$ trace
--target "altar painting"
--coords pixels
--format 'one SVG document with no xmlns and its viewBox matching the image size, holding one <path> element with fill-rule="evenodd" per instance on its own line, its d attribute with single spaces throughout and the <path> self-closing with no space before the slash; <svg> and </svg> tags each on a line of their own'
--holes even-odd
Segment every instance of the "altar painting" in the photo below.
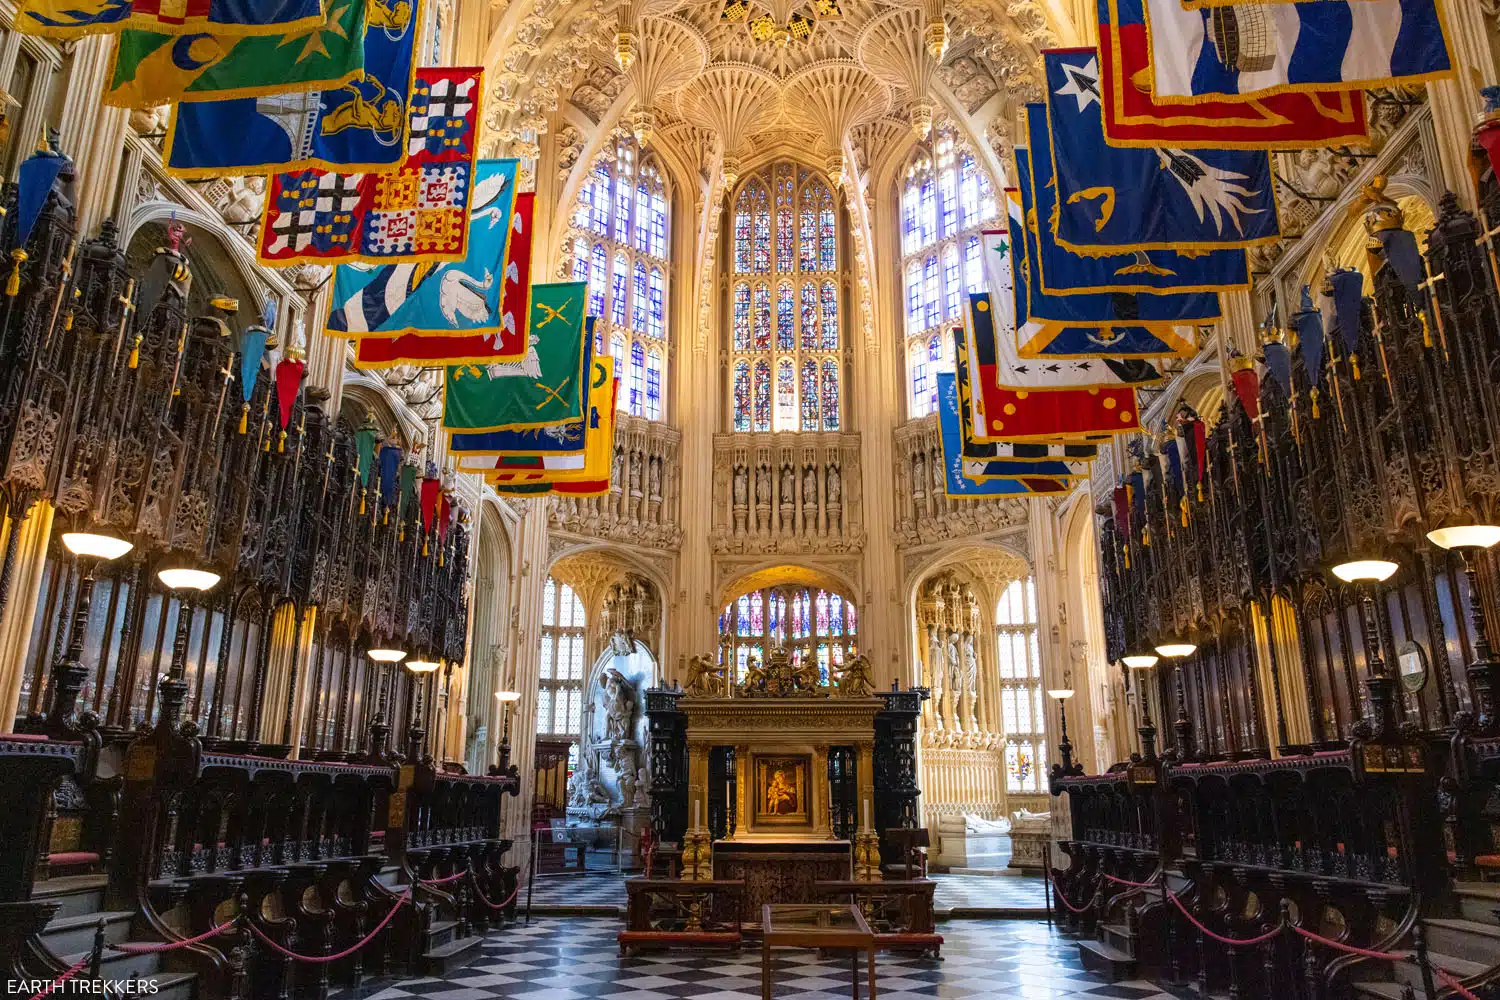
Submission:
<svg viewBox="0 0 1500 1000">
<path fill-rule="evenodd" d="M 784 756 L 766 757 L 756 756 L 754 825 L 811 826 L 808 797 L 808 758 L 803 756 L 789 757 Z"/>
</svg>

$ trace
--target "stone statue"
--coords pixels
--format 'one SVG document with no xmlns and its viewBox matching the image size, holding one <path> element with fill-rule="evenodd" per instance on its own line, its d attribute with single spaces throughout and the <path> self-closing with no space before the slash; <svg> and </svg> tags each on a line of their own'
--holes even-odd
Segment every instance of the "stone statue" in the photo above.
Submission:
<svg viewBox="0 0 1500 1000">
<path fill-rule="evenodd" d="M 802 485 L 802 501 L 804 509 L 811 509 L 817 506 L 817 482 L 815 470 L 812 466 L 807 466 L 804 471 Z"/>
<path fill-rule="evenodd" d="M 635 690 L 630 681 L 612 666 L 604 671 L 601 685 L 604 707 L 604 739 L 612 741 L 629 739 L 634 715 Z"/>
<path fill-rule="evenodd" d="M 790 465 L 782 467 L 780 479 L 780 497 L 783 504 L 789 505 L 793 503 L 795 496 L 793 471 Z"/>
<path fill-rule="evenodd" d="M 771 501 L 771 478 L 770 471 L 762 467 L 758 471 L 756 479 L 756 501 L 758 505 L 769 505 Z"/>
<path fill-rule="evenodd" d="M 868 697 L 872 690 L 871 666 L 866 656 L 857 655 L 845 661 L 839 672 L 837 691 L 840 696 L 853 698 Z"/>
<path fill-rule="evenodd" d="M 829 465 L 826 474 L 826 491 L 828 504 L 833 505 L 841 503 L 841 476 L 837 466 Z"/>
<path fill-rule="evenodd" d="M 717 664 L 708 656 L 700 654 L 690 658 L 687 663 L 688 675 L 682 690 L 691 695 L 706 695 L 714 693 L 715 684 L 718 674 Z"/>
<path fill-rule="evenodd" d="M 643 766 L 637 769 L 634 790 L 634 799 L 626 802 L 628 806 L 633 806 L 637 808 L 650 808 L 650 795 L 651 781 L 648 768 Z"/>
<path fill-rule="evenodd" d="M 746 505 L 748 501 L 748 474 L 745 466 L 737 466 L 734 471 L 733 480 L 733 500 L 736 505 Z"/>
<path fill-rule="evenodd" d="M 964 636 L 962 652 L 964 682 L 967 690 L 971 692 L 977 691 L 977 658 L 974 647 L 974 637 L 971 633 Z"/>
</svg>

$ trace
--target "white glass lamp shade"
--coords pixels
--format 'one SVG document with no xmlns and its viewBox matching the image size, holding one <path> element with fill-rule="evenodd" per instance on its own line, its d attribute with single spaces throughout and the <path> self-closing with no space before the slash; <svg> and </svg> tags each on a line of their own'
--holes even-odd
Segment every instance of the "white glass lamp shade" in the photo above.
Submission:
<svg viewBox="0 0 1500 1000">
<path fill-rule="evenodd" d="M 1129 669 L 1148 669 L 1155 666 L 1159 661 L 1160 657 L 1153 653 L 1141 653 L 1123 656 L 1122 660 Z"/>
<path fill-rule="evenodd" d="M 1172 659 L 1184 658 L 1193 654 L 1197 648 L 1196 644 L 1188 642 L 1172 640 L 1158 645 L 1154 648 L 1160 656 Z"/>
<path fill-rule="evenodd" d="M 221 578 L 219 574 L 203 570 L 188 568 L 171 568 L 158 571 L 158 579 L 170 590 L 189 590 L 206 591 L 217 585 Z"/>
<path fill-rule="evenodd" d="M 1399 567 L 1396 563 L 1385 560 L 1354 560 L 1333 566 L 1332 572 L 1339 579 L 1347 583 L 1362 582 L 1383 582 L 1393 575 Z"/>
<path fill-rule="evenodd" d="M 1047 693 L 1049 697 L 1059 700 L 1066 700 L 1074 696 L 1074 690 L 1070 688 L 1063 688 L 1061 689 L 1048 689 Z"/>
<path fill-rule="evenodd" d="M 1490 548 L 1500 542 L 1500 526 L 1479 524 L 1435 529 L 1427 533 L 1427 538 L 1436 545 L 1444 549 L 1463 548 Z"/>
<path fill-rule="evenodd" d="M 424 659 L 412 659 L 405 662 L 405 667 L 414 673 L 421 674 L 431 673 L 439 669 L 440 664 L 438 662 Z"/>
<path fill-rule="evenodd" d="M 366 651 L 369 658 L 381 663 L 397 663 L 405 659 L 407 654 L 404 650 L 386 647 L 384 648 L 373 648 Z"/>
<path fill-rule="evenodd" d="M 61 538 L 63 545 L 76 556 L 89 557 L 109 561 L 120 558 L 133 549 L 133 543 L 108 535 L 80 532 L 62 534 Z"/>
<path fill-rule="evenodd" d="M 497 699 L 503 703 L 508 703 L 518 701 L 521 696 L 519 692 L 511 691 L 498 691 L 496 694 Z"/>
</svg>

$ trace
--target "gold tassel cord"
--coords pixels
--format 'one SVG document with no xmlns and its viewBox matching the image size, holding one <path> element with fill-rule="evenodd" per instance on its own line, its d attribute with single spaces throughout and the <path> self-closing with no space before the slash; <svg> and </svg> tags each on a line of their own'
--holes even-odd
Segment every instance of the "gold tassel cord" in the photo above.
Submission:
<svg viewBox="0 0 1500 1000">
<path fill-rule="evenodd" d="M 238 427 L 238 433 L 242 435 L 246 434 L 248 430 L 248 420 L 249 404 L 246 402 L 242 402 L 241 412 Z"/>
<path fill-rule="evenodd" d="M 362 516 L 367 513 L 366 500 L 367 490 L 361 489 L 359 513 Z"/>
<path fill-rule="evenodd" d="M 18 248 L 11 252 L 11 258 L 13 262 L 13 267 L 6 286 L 6 295 L 10 297 L 18 296 L 20 289 L 20 265 L 28 260 L 28 256 L 24 249 Z"/>
<path fill-rule="evenodd" d="M 284 453 L 287 434 L 284 428 L 279 434 L 277 449 L 278 453 Z"/>
<path fill-rule="evenodd" d="M 1321 419 L 1321 414 L 1319 404 L 1319 391 L 1314 387 L 1310 392 L 1310 396 L 1312 407 L 1311 411 L 1313 419 Z"/>
<path fill-rule="evenodd" d="M 132 369 L 137 369 L 139 365 L 140 353 L 140 346 L 143 340 L 143 335 L 137 334 L 134 338 L 128 361 L 128 368 Z"/>
<path fill-rule="evenodd" d="M 1351 368 L 1351 375 L 1353 380 L 1357 381 L 1361 379 L 1361 374 L 1359 366 L 1359 358 L 1357 353 L 1352 353 L 1348 356 Z"/>
</svg>

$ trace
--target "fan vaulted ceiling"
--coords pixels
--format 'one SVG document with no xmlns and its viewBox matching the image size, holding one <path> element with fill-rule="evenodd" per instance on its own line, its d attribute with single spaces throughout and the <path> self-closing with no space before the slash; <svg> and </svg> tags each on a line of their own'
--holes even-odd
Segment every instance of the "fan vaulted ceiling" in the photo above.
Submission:
<svg viewBox="0 0 1500 1000">
<path fill-rule="evenodd" d="M 491 79 L 486 151 L 534 158 L 548 128 L 601 129 L 626 128 L 681 149 L 687 162 L 706 167 L 708 145 L 730 162 L 772 145 L 793 146 L 821 157 L 837 156 L 855 128 L 868 143 L 895 140 L 932 117 L 958 118 L 975 139 L 1000 147 L 1007 142 L 1016 104 L 1038 96 L 1035 69 L 1038 48 L 1077 41 L 1058 0 L 956 0 L 907 3 L 878 0 L 530 0 L 492 4 L 492 27 L 485 59 Z M 564 175 L 573 162 L 564 154 L 560 167 Z"/>
</svg>

